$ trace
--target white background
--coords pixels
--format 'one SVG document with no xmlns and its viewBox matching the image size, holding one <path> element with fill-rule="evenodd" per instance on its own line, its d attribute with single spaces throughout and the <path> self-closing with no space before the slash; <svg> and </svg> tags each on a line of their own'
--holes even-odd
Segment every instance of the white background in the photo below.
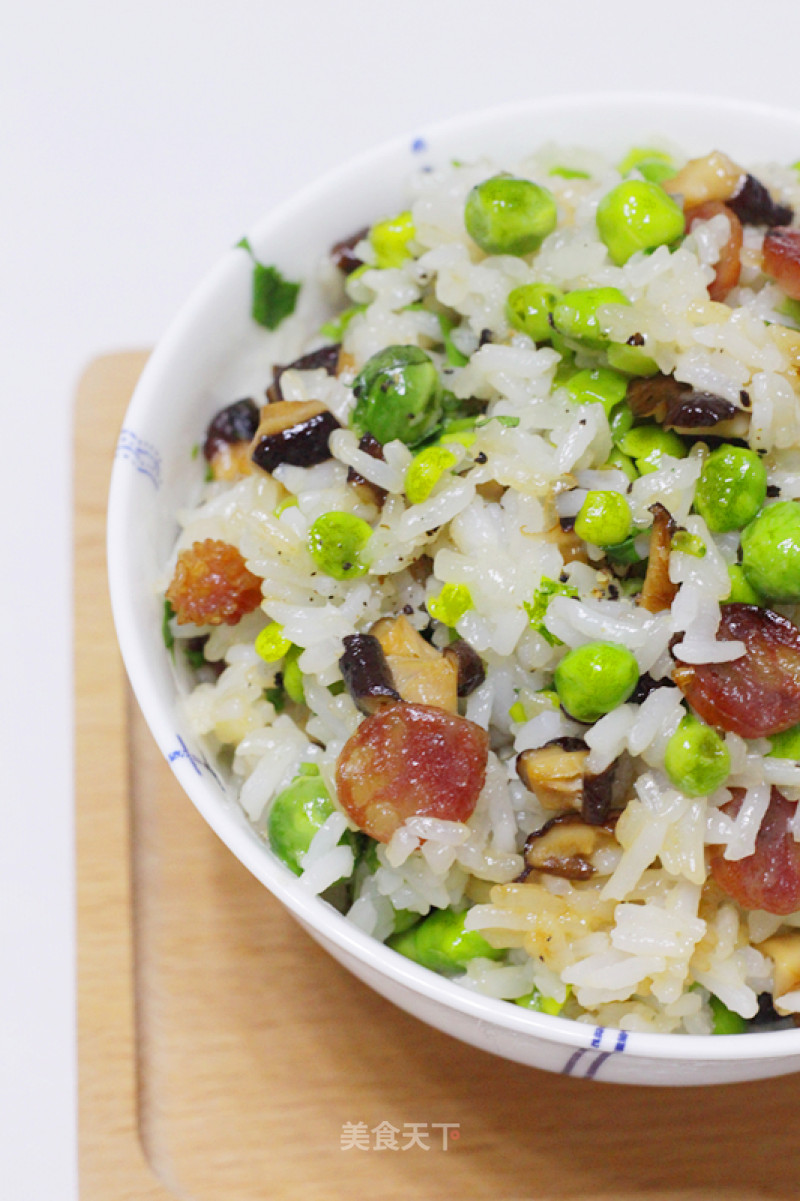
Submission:
<svg viewBox="0 0 800 1201">
<path fill-rule="evenodd" d="M 81 369 L 98 353 L 150 346 L 207 268 L 268 208 L 354 152 L 455 113 L 515 99 L 567 91 L 651 89 L 725 95 L 800 108 L 797 60 L 800 8 L 793 0 L 658 0 L 547 0 L 327 0 L 116 0 L 31 0 L 14 8 L 6 0 L 0 54 L 0 407 L 0 486 L 4 515 L 0 561 L 0 605 L 6 637 L 0 679 L 0 1059 L 0 1195 L 10 1201 L 72 1201 L 77 1195 L 74 1037 L 70 571 L 70 478 L 72 398 Z"/>
</svg>

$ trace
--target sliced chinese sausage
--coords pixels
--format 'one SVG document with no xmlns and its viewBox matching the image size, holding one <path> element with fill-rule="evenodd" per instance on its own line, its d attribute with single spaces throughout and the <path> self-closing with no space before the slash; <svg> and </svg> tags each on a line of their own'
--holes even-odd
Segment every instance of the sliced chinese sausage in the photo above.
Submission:
<svg viewBox="0 0 800 1201">
<path fill-rule="evenodd" d="M 715 267 L 715 276 L 708 289 L 710 299 L 717 302 L 724 301 L 729 292 L 738 284 L 741 270 L 740 254 L 743 244 L 743 231 L 740 219 L 730 206 L 718 201 L 708 201 L 698 206 L 688 209 L 685 215 L 687 233 L 691 230 L 692 225 L 698 221 L 707 221 L 719 215 L 724 215 L 728 220 L 730 228 L 728 239 L 721 248 Z"/>
<path fill-rule="evenodd" d="M 673 671 L 673 679 L 696 712 L 708 724 L 747 738 L 769 737 L 800 722 L 800 630 L 788 619 L 770 610 L 751 605 L 737 603 L 723 606 L 717 641 L 742 641 L 746 653 L 733 661 L 698 665 L 679 663 Z M 674 650 L 680 656 L 680 643 Z"/>
<path fill-rule="evenodd" d="M 773 786 L 768 807 L 757 835 L 754 854 L 738 860 L 724 859 L 724 848 L 714 847 L 709 860 L 711 875 L 721 889 L 746 909 L 761 910 L 778 915 L 786 915 L 800 910 L 800 844 L 794 838 L 790 825 L 796 811 L 796 804 L 788 800 Z M 733 799 L 723 807 L 725 812 L 735 818 L 741 806 L 744 795 L 743 789 L 732 789 Z"/>
<path fill-rule="evenodd" d="M 236 625 L 244 615 L 258 608 L 262 599 L 261 580 L 247 569 L 243 556 L 237 548 L 221 540 L 206 539 L 179 553 L 173 578 L 166 592 L 166 598 L 173 607 L 179 624 L 214 625 Z"/>
<path fill-rule="evenodd" d="M 777 227 L 767 231 L 763 241 L 762 262 L 763 271 L 774 280 L 791 299 L 800 299 L 800 229 L 787 227 Z"/>
<path fill-rule="evenodd" d="M 337 764 L 336 781 L 340 804 L 360 829 L 380 842 L 388 842 L 396 830 L 410 817 L 421 816 L 465 823 L 471 817 L 484 783 L 489 745 L 487 732 L 469 720 L 428 705 L 396 703 L 363 720 L 342 750 Z"/>
</svg>

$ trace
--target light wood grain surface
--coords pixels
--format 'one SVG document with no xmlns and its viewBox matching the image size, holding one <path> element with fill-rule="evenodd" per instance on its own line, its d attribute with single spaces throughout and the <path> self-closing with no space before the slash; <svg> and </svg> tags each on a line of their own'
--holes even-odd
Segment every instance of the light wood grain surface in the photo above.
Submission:
<svg viewBox="0 0 800 1201">
<path fill-rule="evenodd" d="M 216 838 L 180 791 L 129 699 L 113 632 L 105 581 L 105 502 L 111 458 L 124 407 L 146 356 L 126 353 L 96 361 L 81 382 L 76 415 L 75 525 L 77 822 L 79 949 L 80 1160 L 82 1201 L 261 1201 L 267 1199 L 410 1201 L 580 1198 L 584 1201 L 743 1201 L 800 1196 L 800 1157 L 793 1120 L 800 1104 L 798 1077 L 702 1090 L 647 1090 L 555 1077 L 488 1056 L 429 1029 L 370 992 L 316 946 Z M 430 1148 L 375 1150 L 375 1127 L 392 1124 L 401 1148 L 416 1123 Z M 366 1123 L 369 1149 L 342 1149 L 346 1123 Z M 459 1124 L 447 1151 L 436 1123 Z"/>
</svg>

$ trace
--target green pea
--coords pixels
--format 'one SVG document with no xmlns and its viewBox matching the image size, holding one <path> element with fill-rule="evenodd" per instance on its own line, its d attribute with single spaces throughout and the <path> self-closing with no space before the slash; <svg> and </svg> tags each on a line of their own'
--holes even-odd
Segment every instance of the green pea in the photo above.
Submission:
<svg viewBox="0 0 800 1201">
<path fill-rule="evenodd" d="M 763 606 L 764 600 L 749 583 L 740 565 L 730 564 L 727 569 L 731 585 L 731 591 L 722 603 L 739 603 Z"/>
<path fill-rule="evenodd" d="M 609 414 L 609 427 L 614 445 L 619 449 L 628 431 L 633 427 L 635 419 L 634 414 L 627 403 L 622 403 Z"/>
<path fill-rule="evenodd" d="M 511 327 L 527 335 L 535 342 L 550 341 L 553 331 L 550 319 L 555 307 L 563 295 L 560 290 L 548 284 L 535 283 L 518 286 L 509 293 L 506 303 L 506 315 Z"/>
<path fill-rule="evenodd" d="M 742 565 L 747 582 L 764 597 L 778 602 L 797 603 L 800 599 L 800 503 L 791 500 L 776 503 L 767 507 L 742 531 Z"/>
<path fill-rule="evenodd" d="M 285 638 L 283 631 L 283 625 L 273 621 L 260 631 L 255 641 L 255 650 L 264 661 L 269 663 L 276 662 L 285 656 L 292 645 L 291 640 Z"/>
<path fill-rule="evenodd" d="M 567 653 L 557 666 L 554 676 L 554 681 L 561 705 L 569 715 L 581 722 L 592 723 L 627 700 L 635 688 L 639 678 L 638 664 L 630 650 L 621 644 L 610 642 L 592 642 L 576 648 Z"/>
<path fill-rule="evenodd" d="M 401 266 L 411 255 L 407 243 L 415 237 L 415 230 L 411 213 L 404 211 L 396 216 L 377 223 L 370 229 L 369 240 L 375 250 L 376 264 L 379 268 L 392 268 Z"/>
<path fill-rule="evenodd" d="M 305 697 L 302 672 L 297 661 L 302 653 L 302 648 L 293 644 L 285 658 L 282 673 L 284 689 L 291 700 L 298 704 L 305 704 Z"/>
<path fill-rule="evenodd" d="M 647 180 L 657 184 L 676 174 L 676 168 L 670 156 L 664 152 L 652 148 L 640 147 L 633 147 L 620 163 L 618 169 L 621 175 L 625 176 L 635 169 Z"/>
<path fill-rule="evenodd" d="M 770 736 L 771 749 L 769 753 L 769 757 L 785 758 L 800 761 L 800 725 L 795 725 L 786 730 Z"/>
<path fill-rule="evenodd" d="M 742 1016 L 727 1008 L 718 997 L 711 995 L 708 1000 L 712 1011 L 712 1034 L 717 1035 L 730 1035 L 746 1033 L 748 1029 L 748 1023 Z"/>
<path fill-rule="evenodd" d="M 723 785 L 730 772 L 730 757 L 727 747 L 715 730 L 701 722 L 693 715 L 686 714 L 667 744 L 664 763 L 666 772 L 672 782 L 679 790 L 692 797 L 707 796 Z"/>
<path fill-rule="evenodd" d="M 473 187 L 467 199 L 464 216 L 467 232 L 483 251 L 489 254 L 527 255 L 538 248 L 544 238 L 557 227 L 557 208 L 555 198 L 549 190 L 528 180 L 500 173 Z"/>
<path fill-rule="evenodd" d="M 274 800 L 270 806 L 267 824 L 267 833 L 272 850 L 297 876 L 302 873 L 301 858 L 308 850 L 315 835 L 335 809 L 326 787 L 319 774 L 319 769 L 313 764 L 302 764 L 298 775 Z"/>
<path fill-rule="evenodd" d="M 467 586 L 462 584 L 446 583 L 437 597 L 432 596 L 427 599 L 426 606 L 431 617 L 449 627 L 455 627 L 459 621 L 469 609 L 473 607 L 472 597 Z"/>
<path fill-rule="evenodd" d="M 657 362 L 648 355 L 642 347 L 618 343 L 611 343 L 607 348 L 606 353 L 609 366 L 632 376 L 643 377 L 649 377 L 658 373 L 659 369 Z"/>
<path fill-rule="evenodd" d="M 688 452 L 681 438 L 673 431 L 664 429 L 653 422 L 630 428 L 623 436 L 615 440 L 619 449 L 634 460 L 637 468 L 642 475 L 655 471 L 661 466 L 662 457 L 666 455 L 680 459 L 685 458 Z"/>
<path fill-rule="evenodd" d="M 403 933 L 391 935 L 387 942 L 393 949 L 425 967 L 444 974 L 461 972 L 468 961 L 476 958 L 503 959 L 505 952 L 492 947 L 479 931 L 466 931 L 464 927 L 466 911 L 457 912 L 450 908 L 433 911 L 417 925 Z"/>
<path fill-rule="evenodd" d="M 578 404 L 601 403 L 607 415 L 620 403 L 625 399 L 627 388 L 627 380 L 615 371 L 605 368 L 598 368 L 594 370 L 586 369 L 578 371 L 571 377 L 566 386 L 571 399 Z"/>
<path fill-rule="evenodd" d="M 601 547 L 615 546 L 625 541 L 632 531 L 632 515 L 630 507 L 624 496 L 617 492 L 592 490 L 587 495 L 575 521 L 575 532 L 585 541 Z"/>
<path fill-rule="evenodd" d="M 630 482 L 632 482 L 639 478 L 639 473 L 632 459 L 617 448 L 615 447 L 612 451 L 607 460 L 605 466 L 619 469 L 624 473 Z"/>
<path fill-rule="evenodd" d="M 428 447 L 417 454 L 407 470 L 404 485 L 407 498 L 411 504 L 421 503 L 428 499 L 434 488 L 446 471 L 453 467 L 458 461 L 455 454 L 441 446 L 434 445 Z"/>
<path fill-rule="evenodd" d="M 392 345 L 372 356 L 355 379 L 353 389 L 357 402 L 353 415 L 353 425 L 362 434 L 368 432 L 383 444 L 398 438 L 412 448 L 434 433 L 444 414 L 443 389 L 434 363 L 425 352 L 414 346 Z"/>
<path fill-rule="evenodd" d="M 651 250 L 674 241 L 684 233 L 685 222 L 682 208 L 659 185 L 643 180 L 629 180 L 611 189 L 601 200 L 597 208 L 596 221 L 599 236 L 607 247 L 614 263 L 619 266 L 627 262 L 633 253 L 640 250 Z"/>
<path fill-rule="evenodd" d="M 350 513 L 332 511 L 319 516 L 309 529 L 308 540 L 309 550 L 316 564 L 322 571 L 336 579 L 343 580 L 355 578 L 368 572 L 368 564 L 361 558 L 361 553 L 372 534 L 372 529 L 364 520 Z"/>
<path fill-rule="evenodd" d="M 724 445 L 712 451 L 705 462 L 695 490 L 694 507 L 703 518 L 711 531 L 717 533 L 741 529 L 756 517 L 766 498 L 767 474 L 760 457 L 753 451 L 743 447 Z"/>
<path fill-rule="evenodd" d="M 557 332 L 567 337 L 580 341 L 590 348 L 601 349 L 607 345 L 609 339 L 600 322 L 597 311 L 601 306 L 611 304 L 630 305 L 630 300 L 616 287 L 600 287 L 588 289 L 578 289 L 568 292 L 556 305 L 553 312 L 553 321 Z"/>
</svg>

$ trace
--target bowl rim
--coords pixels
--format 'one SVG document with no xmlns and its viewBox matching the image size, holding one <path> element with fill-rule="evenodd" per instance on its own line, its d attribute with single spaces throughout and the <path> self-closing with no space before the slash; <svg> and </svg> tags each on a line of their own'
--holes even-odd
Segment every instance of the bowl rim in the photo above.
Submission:
<svg viewBox="0 0 800 1201">
<path fill-rule="evenodd" d="M 595 1046 L 598 1026 L 531 1011 L 468 989 L 403 957 L 360 929 L 318 897 L 308 892 L 287 868 L 251 838 L 192 765 L 169 756 L 175 725 L 173 714 L 149 676 L 147 643 L 131 601 L 136 581 L 124 550 L 127 531 L 136 507 L 132 473 L 121 470 L 118 458 L 112 467 L 107 518 L 107 553 L 109 588 L 115 628 L 130 683 L 152 735 L 185 792 L 208 824 L 243 864 L 299 920 L 369 969 L 422 997 L 515 1036 L 532 1037 L 551 1044 L 583 1049 Z M 403 156 L 413 141 L 449 140 L 476 127 L 503 124 L 517 118 L 603 106 L 633 113 L 642 107 L 687 112 L 694 110 L 759 119 L 776 119 L 796 125 L 800 141 L 800 111 L 738 98 L 689 93 L 639 90 L 634 92 L 609 91 L 573 92 L 511 102 L 470 111 L 419 127 L 365 150 L 329 170 L 275 206 L 254 223 L 248 237 L 258 244 L 279 232 L 298 206 L 313 205 L 358 173 Z M 761 1032 L 744 1038 L 626 1031 L 625 1058 L 697 1062 L 773 1060 L 800 1054 L 800 1029 Z M 163 376 L 202 313 L 213 307 L 217 296 L 238 265 L 230 250 L 209 270 L 178 311 L 149 358 L 125 414 L 123 425 L 147 429 L 147 415 L 160 401 Z"/>
</svg>

